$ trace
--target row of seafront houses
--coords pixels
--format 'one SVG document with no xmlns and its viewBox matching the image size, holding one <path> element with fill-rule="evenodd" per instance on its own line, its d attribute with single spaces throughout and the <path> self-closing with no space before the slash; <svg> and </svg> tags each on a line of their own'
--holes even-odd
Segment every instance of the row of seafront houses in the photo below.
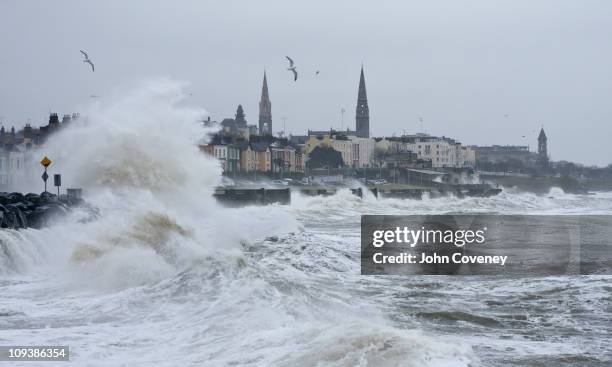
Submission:
<svg viewBox="0 0 612 367">
<path fill-rule="evenodd" d="M 226 119 L 219 123 L 208 121 L 204 123 L 209 126 L 217 126 L 218 131 L 210 137 L 209 142 L 200 146 L 201 150 L 218 159 L 226 175 L 257 173 L 304 173 L 308 164 L 310 154 L 318 147 L 332 148 L 341 155 L 344 167 L 359 168 L 377 167 L 386 168 L 473 168 L 475 164 L 475 154 L 472 148 L 450 138 L 432 136 L 425 134 L 406 135 L 399 137 L 369 138 L 357 136 L 355 131 L 336 131 L 332 129 L 328 131 L 308 131 L 307 135 L 280 137 L 274 137 L 270 135 L 258 135 L 256 126 L 246 124 L 242 106 L 238 106 L 235 119 Z"/>
</svg>

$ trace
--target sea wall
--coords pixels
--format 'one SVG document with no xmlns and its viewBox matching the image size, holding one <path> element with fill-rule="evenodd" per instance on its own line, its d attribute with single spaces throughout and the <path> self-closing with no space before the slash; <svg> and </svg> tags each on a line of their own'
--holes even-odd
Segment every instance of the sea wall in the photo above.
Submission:
<svg viewBox="0 0 612 367">
<path fill-rule="evenodd" d="M 82 199 L 64 195 L 58 196 L 54 194 L 47 192 L 40 194 L 31 193 L 25 194 L 15 192 L 11 193 L 0 193 L 0 227 L 5 229 L 36 228 L 40 228 L 46 224 L 49 218 L 56 215 L 65 215 L 73 207 L 86 204 Z"/>
<path fill-rule="evenodd" d="M 608 191 L 612 190 L 612 182 L 601 180 L 580 180 L 570 177 L 536 176 L 500 176 L 480 175 L 483 180 L 506 187 L 514 187 L 520 190 L 540 194 L 547 194 L 551 188 L 556 187 L 560 188 L 567 193 L 580 194 L 585 193 L 591 190 L 604 191 Z"/>
</svg>

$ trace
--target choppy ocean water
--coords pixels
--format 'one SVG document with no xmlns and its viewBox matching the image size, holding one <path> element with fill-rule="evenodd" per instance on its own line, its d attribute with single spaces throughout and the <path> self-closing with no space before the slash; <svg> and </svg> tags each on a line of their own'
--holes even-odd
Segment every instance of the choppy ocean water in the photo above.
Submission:
<svg viewBox="0 0 612 367">
<path fill-rule="evenodd" d="M 215 208 L 227 218 L 239 217 L 225 230 L 241 232 L 238 237 L 220 230 L 202 252 L 193 227 L 180 234 L 181 221 L 151 213 L 116 239 L 112 233 L 96 233 L 100 222 L 83 224 L 61 223 L 45 230 L 2 233 L 0 292 L 0 342 L 4 345 L 36 344 L 70 345 L 74 365 L 199 365 L 460 366 L 464 365 L 521 366 L 561 365 L 602 366 L 609 364 L 612 351 L 609 345 L 612 287 L 608 276 L 586 276 L 508 279 L 489 277 L 439 277 L 363 276 L 359 274 L 359 226 L 361 214 L 391 214 L 464 212 L 604 214 L 612 212 L 612 193 L 578 197 L 555 190 L 546 196 L 507 192 L 496 198 L 400 200 L 367 198 L 363 201 L 344 191 L 331 198 L 294 197 L 292 205 L 235 209 Z M 110 243 L 82 243 L 94 232 Z M 72 243 L 70 231 L 87 226 L 79 241 Z"/>
</svg>

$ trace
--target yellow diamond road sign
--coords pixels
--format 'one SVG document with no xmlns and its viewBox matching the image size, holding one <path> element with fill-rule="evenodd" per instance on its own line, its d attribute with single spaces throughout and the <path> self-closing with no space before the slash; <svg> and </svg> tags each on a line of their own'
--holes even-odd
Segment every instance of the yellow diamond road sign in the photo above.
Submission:
<svg viewBox="0 0 612 367">
<path fill-rule="evenodd" d="M 49 158 L 45 156 L 41 161 L 41 166 L 42 164 L 45 168 L 49 166 L 52 162 Z"/>
</svg>

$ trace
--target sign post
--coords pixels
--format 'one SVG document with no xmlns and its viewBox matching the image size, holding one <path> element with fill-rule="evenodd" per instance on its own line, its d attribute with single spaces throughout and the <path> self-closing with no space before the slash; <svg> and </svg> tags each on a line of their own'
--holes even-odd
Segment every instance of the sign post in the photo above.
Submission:
<svg viewBox="0 0 612 367">
<path fill-rule="evenodd" d="M 44 167 L 44 171 L 41 177 L 44 182 L 44 192 L 47 192 L 47 180 L 49 177 L 47 170 L 48 166 L 51 165 L 52 161 L 46 156 L 40 162 L 43 167 Z"/>
<path fill-rule="evenodd" d="M 58 187 L 57 188 L 57 193 L 59 199 L 60 194 L 61 178 L 61 174 L 54 174 L 54 186 Z"/>
</svg>

